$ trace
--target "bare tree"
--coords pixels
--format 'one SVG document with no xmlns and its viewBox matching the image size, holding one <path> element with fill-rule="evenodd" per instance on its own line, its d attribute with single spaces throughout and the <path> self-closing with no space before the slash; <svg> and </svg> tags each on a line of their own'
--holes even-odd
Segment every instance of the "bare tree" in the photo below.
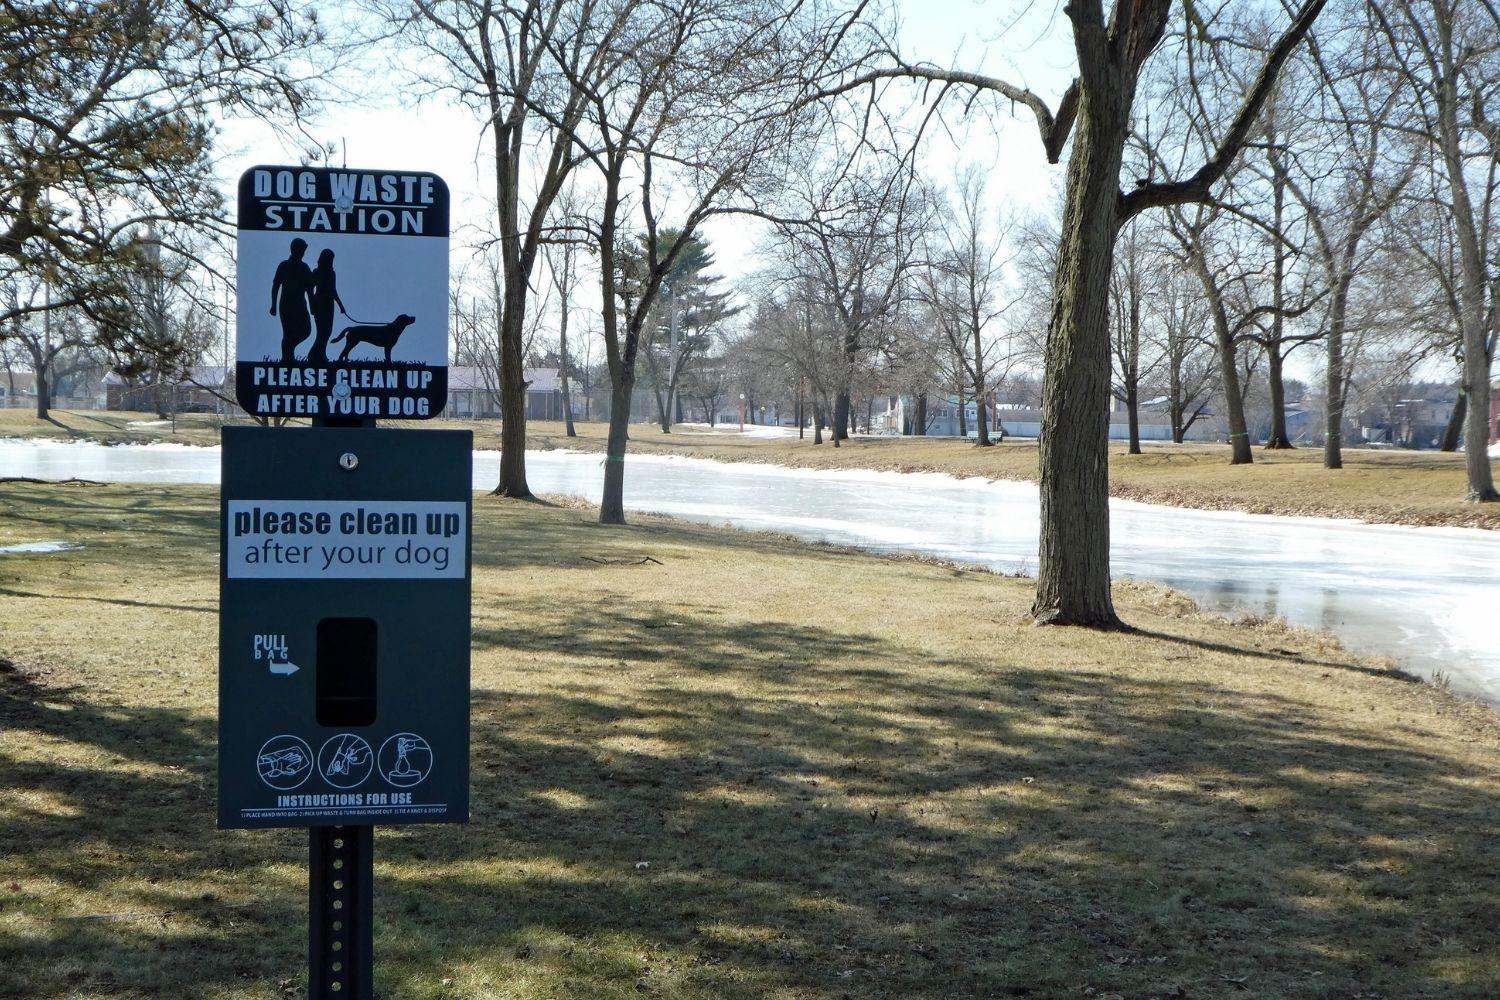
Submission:
<svg viewBox="0 0 1500 1000">
<path fill-rule="evenodd" d="M 1276 164 L 1280 178 L 1302 209 L 1310 237 L 1307 245 L 1327 288 L 1322 334 L 1326 344 L 1323 461 L 1325 468 L 1342 469 L 1346 394 L 1357 353 L 1349 338 L 1364 332 L 1351 327 L 1351 299 L 1357 278 L 1370 269 L 1373 256 L 1382 250 L 1368 239 L 1378 222 L 1387 216 L 1412 181 L 1418 166 L 1411 139 L 1392 142 L 1402 92 L 1397 75 L 1385 67 L 1374 35 L 1365 24 L 1354 23 L 1309 45 L 1307 60 L 1317 72 L 1317 104 L 1306 119 L 1317 127 L 1315 136 Z"/>
<path fill-rule="evenodd" d="M 580 242 L 566 236 L 548 243 L 545 251 L 554 286 L 558 290 L 559 302 L 558 306 L 559 368 L 565 420 L 565 433 L 567 437 L 576 437 L 570 382 L 572 362 L 568 341 L 569 328 L 579 276 L 579 255 L 583 252 Z M 577 217 L 577 209 L 573 199 L 566 194 L 560 203 L 567 229 L 576 228 L 571 221 Z"/>
<path fill-rule="evenodd" d="M 1219 388 L 1217 356 L 1209 330 L 1212 325 L 1207 305 L 1194 278 L 1174 269 L 1158 276 L 1152 297 L 1156 307 L 1151 311 L 1156 335 L 1152 339 L 1159 358 L 1151 383 L 1164 393 L 1173 442 L 1181 444 L 1194 424 L 1202 417 Z"/>
<path fill-rule="evenodd" d="M 770 4 L 738 0 L 661 0 L 651 3 L 625 3 L 610 75 L 596 82 L 576 75 L 570 82 L 584 95 L 582 119 L 572 130 L 573 146 L 597 169 L 601 206 L 592 236 L 599 257 L 603 337 L 612 388 L 601 517 L 603 523 L 624 523 L 623 488 L 629 414 L 642 335 L 666 280 L 705 219 L 738 208 L 730 200 L 784 181 L 779 171 L 807 118 L 797 82 L 806 75 L 804 31 L 808 14 L 801 3 Z M 627 277 L 622 256 L 638 233 L 640 260 Z M 663 226 L 660 213 L 670 204 L 676 225 Z"/>
<path fill-rule="evenodd" d="M 832 384 L 832 440 L 836 447 L 848 437 L 854 377 L 869 355 L 885 347 L 879 337 L 909 292 L 908 283 L 922 235 L 930 221 L 931 201 L 926 190 L 912 183 L 906 166 L 883 152 L 837 151 L 809 170 L 786 199 L 788 203 L 775 223 L 783 257 L 796 262 L 837 327 L 841 356 Z"/>
<path fill-rule="evenodd" d="M 777 260 L 787 270 L 763 277 L 769 287 L 757 301 L 751 321 L 754 337 L 747 345 L 756 359 L 783 367 L 794 377 L 799 429 L 806 425 L 809 410 L 816 445 L 821 445 L 835 385 L 844 365 L 842 341 L 832 307 L 821 295 L 821 285 L 802 270 L 796 253 Z"/>
<path fill-rule="evenodd" d="M 1153 254 L 1148 242 L 1140 233 L 1141 221 L 1133 220 L 1123 227 L 1117 249 L 1116 265 L 1111 280 L 1112 351 L 1119 382 L 1114 394 L 1126 406 L 1128 423 L 1128 454 L 1141 455 L 1139 414 L 1141 381 L 1150 375 L 1149 366 L 1142 368 L 1143 314 L 1149 279 L 1147 272 L 1153 261 L 1165 261 L 1163 257 Z"/>
<path fill-rule="evenodd" d="M 1427 147 L 1441 183 L 1430 185 L 1434 197 L 1449 213 L 1458 253 L 1459 279 L 1456 298 L 1462 349 L 1462 392 L 1466 403 L 1465 444 L 1468 501 L 1498 501 L 1487 451 L 1490 432 L 1490 375 L 1494 349 L 1494 327 L 1500 288 L 1500 265 L 1492 257 L 1500 200 L 1500 120 L 1492 119 L 1495 93 L 1500 90 L 1500 9 L 1487 0 L 1371 0 L 1368 10 L 1408 91 L 1402 110 L 1403 131 Z"/>
<path fill-rule="evenodd" d="M 996 323 L 1014 302 L 1005 297 L 1004 281 L 1010 258 L 1000 252 L 1009 225 L 991 223 L 983 173 L 971 166 L 958 176 L 954 191 L 949 193 L 940 219 L 932 225 L 934 246 L 927 250 L 924 266 L 918 269 L 919 292 L 955 363 L 951 381 L 959 398 L 960 434 L 966 436 L 964 394 L 976 403 L 976 441 L 979 446 L 991 445 L 988 402 L 996 378 L 1002 379 L 1016 360 L 1016 354 L 997 343 Z"/>
<path fill-rule="evenodd" d="M 1309 0 L 1293 13 L 1290 24 L 1270 48 L 1259 73 L 1202 164 L 1178 179 L 1146 179 L 1126 192 L 1121 190 L 1121 170 L 1137 92 L 1145 65 L 1166 34 L 1176 5 L 1172 0 L 1116 0 L 1107 14 L 1102 0 L 1076 0 L 1064 8 L 1072 33 L 1079 74 L 1053 107 L 1030 89 L 985 75 L 893 60 L 886 46 L 870 57 L 885 64 L 853 73 L 828 90 L 838 92 L 901 77 L 942 84 L 942 94 L 955 87 L 978 88 L 1032 112 L 1047 159 L 1057 163 L 1072 140 L 1047 342 L 1041 454 L 1041 524 L 1037 591 L 1032 611 L 1036 622 L 1119 628 L 1110 593 L 1108 492 L 1109 284 L 1119 226 L 1146 209 L 1204 200 L 1239 153 L 1283 64 L 1310 28 L 1327 0 Z M 1205 22 L 1197 4 L 1183 4 L 1195 22 Z"/>
<path fill-rule="evenodd" d="M 1219 379 L 1230 446 L 1230 465 L 1249 464 L 1254 461 L 1244 403 L 1249 389 L 1245 376 L 1250 365 L 1244 353 L 1247 345 L 1257 342 L 1253 334 L 1259 321 L 1279 311 L 1274 302 L 1257 302 L 1256 265 L 1243 244 L 1243 236 L 1221 204 L 1174 208 L 1169 214 L 1169 229 L 1179 245 L 1179 257 L 1188 271 L 1197 279 L 1208 311 L 1219 361 Z M 1246 372 L 1240 371 L 1242 362 L 1246 363 Z"/>
<path fill-rule="evenodd" d="M 502 407 L 501 464 L 496 494 L 530 498 L 525 467 L 526 409 L 525 346 L 529 289 L 548 229 L 550 210 L 582 156 L 574 145 L 589 99 L 607 90 L 619 67 L 629 59 L 625 31 L 638 5 L 637 0 L 415 0 L 399 3 L 371 0 L 397 33 L 430 55 L 412 75 L 432 92 L 454 95 L 476 111 L 490 135 L 495 171 L 496 216 L 494 238 L 500 248 L 502 304 L 499 332 L 499 375 Z"/>
</svg>

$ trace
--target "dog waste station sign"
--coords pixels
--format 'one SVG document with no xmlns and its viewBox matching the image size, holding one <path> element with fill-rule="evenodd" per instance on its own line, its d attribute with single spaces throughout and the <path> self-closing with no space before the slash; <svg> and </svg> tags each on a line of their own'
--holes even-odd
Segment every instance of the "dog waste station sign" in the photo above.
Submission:
<svg viewBox="0 0 1500 1000">
<path fill-rule="evenodd" d="M 239 404 L 253 416 L 309 418 L 294 426 L 225 427 L 222 439 L 218 824 L 224 828 L 305 827 L 309 829 L 309 997 L 371 998 L 374 828 L 377 824 L 459 823 L 468 819 L 471 463 L 473 435 L 460 431 L 375 429 L 376 419 L 437 417 L 446 399 L 448 200 L 444 182 L 429 173 L 256 166 L 241 178 L 239 212 L 237 391 Z"/>
<path fill-rule="evenodd" d="M 431 173 L 263 166 L 250 169 L 241 177 L 238 194 L 236 391 L 239 404 L 251 415 L 349 418 L 431 418 L 441 411 L 446 398 L 448 336 L 449 198 L 445 182 Z"/>
</svg>

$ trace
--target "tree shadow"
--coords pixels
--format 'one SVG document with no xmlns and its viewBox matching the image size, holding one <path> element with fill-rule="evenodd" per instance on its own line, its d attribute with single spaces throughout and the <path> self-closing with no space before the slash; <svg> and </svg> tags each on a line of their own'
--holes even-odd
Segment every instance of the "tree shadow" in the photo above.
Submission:
<svg viewBox="0 0 1500 1000">
<path fill-rule="evenodd" d="M 445 976 L 469 990 L 564 996 L 865 997 L 1137 996 L 1492 997 L 1497 960 L 1491 902 L 1497 886 L 1495 769 L 1462 764 L 1439 745 L 1417 746 L 1290 695 L 1247 694 L 1205 679 L 1015 664 L 1004 651 L 940 656 L 913 643 L 836 626 L 736 618 L 687 598 L 672 605 L 614 594 L 607 603 L 510 602 L 476 616 L 471 825 L 390 829 L 377 836 L 377 949 L 382 996 L 439 997 Z M 31 921 L 0 923 L 0 995 L 205 997 L 298 979 L 303 962 L 305 837 L 299 832 L 214 832 L 212 719 L 175 708 L 126 709 L 94 702 L 83 689 L 26 691 L 0 683 L 0 717 L 9 736 L 0 770 L 11 804 L 0 812 L 1 878 Z M 547 558 L 547 532 L 487 550 L 487 566 L 516 568 Z M 1302 665 L 1322 662 L 1158 631 L 1142 638 Z M 611 546 L 671 541 L 646 526 Z M 128 914 L 121 919 L 78 919 L 74 910 Z M 547 672 L 522 661 L 544 653 Z"/>
<path fill-rule="evenodd" d="M 21 997 L 117 995 L 141 997 L 199 997 L 234 992 L 250 981 L 274 982 L 287 975 L 287 962 L 303 941 L 305 905 L 296 875 L 282 864 L 295 831 L 256 836 L 214 830 L 213 777 L 215 738 L 213 720 L 171 708 L 127 709 L 94 704 L 86 690 L 53 688 L 0 675 L 0 728 L 11 734 L 0 767 L 9 804 L 0 810 L 0 888 L 10 919 L 0 921 L 0 995 Z M 52 747 L 52 752 L 27 754 L 27 747 Z"/>
</svg>

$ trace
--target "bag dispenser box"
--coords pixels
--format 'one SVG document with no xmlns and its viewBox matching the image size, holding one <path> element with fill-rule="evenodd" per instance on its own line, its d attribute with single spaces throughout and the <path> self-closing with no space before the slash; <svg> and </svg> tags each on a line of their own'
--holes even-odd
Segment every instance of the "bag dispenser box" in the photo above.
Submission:
<svg viewBox="0 0 1500 1000">
<path fill-rule="evenodd" d="M 219 826 L 224 828 L 463 822 L 468 818 L 472 434 L 464 431 L 374 429 L 225 427 L 222 434 L 221 597 L 219 677 Z"/>
</svg>

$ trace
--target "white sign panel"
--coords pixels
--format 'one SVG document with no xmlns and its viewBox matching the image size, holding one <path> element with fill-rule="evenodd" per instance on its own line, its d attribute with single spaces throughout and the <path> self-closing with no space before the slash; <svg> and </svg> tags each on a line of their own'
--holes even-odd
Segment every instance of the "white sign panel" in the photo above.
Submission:
<svg viewBox="0 0 1500 1000">
<path fill-rule="evenodd" d="M 237 500 L 228 502 L 225 536 L 227 577 L 242 579 L 463 579 L 466 573 L 467 529 L 466 504 L 456 502 L 373 501 Z"/>
<path fill-rule="evenodd" d="M 445 404 L 448 353 L 449 197 L 444 181 L 431 173 L 267 166 L 251 168 L 240 179 L 238 211 L 236 392 L 240 405 L 252 415 L 325 417 L 355 419 L 426 418 L 438 415 Z"/>
</svg>

